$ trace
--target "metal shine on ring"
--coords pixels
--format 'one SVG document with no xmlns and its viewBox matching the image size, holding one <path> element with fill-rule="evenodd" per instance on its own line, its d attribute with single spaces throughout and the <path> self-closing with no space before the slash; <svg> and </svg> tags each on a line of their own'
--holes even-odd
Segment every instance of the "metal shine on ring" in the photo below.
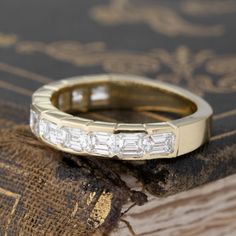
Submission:
<svg viewBox="0 0 236 236">
<path fill-rule="evenodd" d="M 32 131 L 40 140 L 54 148 L 62 151 L 78 155 L 91 155 L 109 158 L 114 158 L 124 160 L 144 160 L 160 158 L 173 158 L 190 152 L 196 149 L 206 142 L 210 136 L 210 128 L 211 118 L 213 111 L 209 104 L 201 98 L 184 89 L 168 84 L 160 82 L 156 82 L 142 77 L 127 75 L 117 75 L 96 75 L 76 77 L 54 82 L 44 86 L 36 91 L 32 96 L 32 100 L 30 120 L 30 126 Z M 178 119 L 164 122 L 148 123 L 117 123 L 97 121 L 75 116 L 69 111 L 78 110 L 86 111 L 90 109 L 111 107 L 120 108 L 129 108 L 149 105 L 156 106 L 163 110 L 169 107 L 173 110 L 179 110 L 185 115 Z"/>
</svg>

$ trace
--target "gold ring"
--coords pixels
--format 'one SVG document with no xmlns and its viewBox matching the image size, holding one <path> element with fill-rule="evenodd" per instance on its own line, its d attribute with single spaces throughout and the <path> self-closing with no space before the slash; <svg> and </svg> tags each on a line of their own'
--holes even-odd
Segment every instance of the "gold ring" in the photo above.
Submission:
<svg viewBox="0 0 236 236">
<path fill-rule="evenodd" d="M 30 122 L 30 126 L 33 133 L 41 140 L 52 147 L 65 152 L 80 155 L 92 155 L 109 158 L 113 158 L 125 160 L 144 160 L 160 158 L 173 158 L 190 152 L 196 149 L 206 142 L 210 136 L 210 129 L 211 117 L 213 112 L 211 106 L 201 98 L 184 89 L 165 83 L 153 81 L 142 77 L 126 75 L 115 75 L 97 75 L 76 77 L 54 82 L 44 86 L 39 89 L 33 94 L 32 99 Z M 97 121 L 73 115 L 73 111 L 88 111 L 96 109 L 112 108 L 119 109 L 138 109 L 145 106 L 156 107 L 160 110 L 165 111 L 168 109 L 181 111 L 182 117 L 170 121 L 150 123 L 117 123 Z"/>
</svg>

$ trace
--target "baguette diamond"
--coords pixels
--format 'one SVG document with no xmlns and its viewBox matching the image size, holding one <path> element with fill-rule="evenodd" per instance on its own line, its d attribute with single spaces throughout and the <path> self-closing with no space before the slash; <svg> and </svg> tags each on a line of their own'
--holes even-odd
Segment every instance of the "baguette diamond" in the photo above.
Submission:
<svg viewBox="0 0 236 236">
<path fill-rule="evenodd" d="M 39 135 L 43 137 L 44 139 L 48 140 L 49 134 L 49 123 L 48 121 L 44 119 L 40 119 L 39 122 Z"/>
<path fill-rule="evenodd" d="M 87 140 L 87 136 L 85 132 L 80 129 L 76 128 L 69 128 L 67 127 L 63 129 L 65 133 L 65 138 L 63 144 L 64 147 L 69 148 L 75 151 L 82 151 L 87 148 L 88 143 Z"/>
<path fill-rule="evenodd" d="M 38 135 L 39 131 L 39 115 L 35 112 L 32 110 L 30 112 L 30 127 L 34 134 Z"/>
<path fill-rule="evenodd" d="M 49 122 L 48 125 L 49 134 L 48 139 L 49 142 L 56 145 L 62 144 L 64 142 L 66 134 L 64 130 L 57 127 L 57 125 L 55 123 Z"/>
<path fill-rule="evenodd" d="M 144 148 L 143 141 L 145 134 L 143 133 L 122 133 L 117 135 L 117 140 L 118 150 L 118 154 L 117 152 L 118 157 L 142 157 L 144 154 Z"/>
<path fill-rule="evenodd" d="M 116 148 L 115 141 L 115 135 L 109 133 L 101 132 L 92 132 L 88 134 L 89 138 L 88 137 L 89 143 L 89 152 L 96 154 L 108 156 L 114 156 L 115 154 L 115 146 Z"/>
<path fill-rule="evenodd" d="M 86 132 L 80 128 L 64 127 L 60 128 L 54 123 L 44 118 L 40 119 L 38 114 L 31 110 L 30 122 L 30 126 L 33 132 L 38 136 L 42 137 L 46 141 L 51 144 L 69 149 L 73 151 L 87 153 L 93 155 L 101 155 L 107 157 L 117 156 L 123 158 L 141 158 L 147 154 L 151 156 L 156 155 L 170 154 L 174 151 L 175 141 L 175 134 L 172 132 L 162 132 L 149 135 L 144 132 L 124 133 L 114 134 L 106 132 Z"/>
<path fill-rule="evenodd" d="M 157 154 L 167 154 L 173 152 L 174 148 L 175 140 L 175 136 L 172 132 L 168 132 L 166 133 L 160 133 L 154 134 L 149 137 L 149 151 L 150 155 Z"/>
</svg>

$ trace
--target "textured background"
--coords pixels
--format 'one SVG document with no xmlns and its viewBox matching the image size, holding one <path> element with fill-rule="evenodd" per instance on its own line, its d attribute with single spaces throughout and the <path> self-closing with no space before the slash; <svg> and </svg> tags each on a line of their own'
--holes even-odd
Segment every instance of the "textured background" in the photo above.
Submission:
<svg viewBox="0 0 236 236">
<path fill-rule="evenodd" d="M 154 161 L 142 165 L 124 164 L 123 168 L 140 181 L 148 192 L 157 195 L 169 195 L 225 176 L 236 172 L 235 154 L 236 136 L 236 25 L 236 0 L 227 0 L 223 2 L 219 0 L 168 0 L 148 1 L 134 0 L 112 0 L 108 1 L 86 0 L 77 1 L 67 0 L 34 1 L 26 0 L 17 1 L 11 0 L 0 0 L 0 82 L 1 116 L 2 126 L 12 128 L 13 123 L 9 124 L 9 120 L 19 123 L 26 122 L 27 112 L 30 102 L 30 96 L 35 89 L 50 81 L 72 76 L 107 72 L 140 74 L 149 76 L 155 80 L 161 80 L 182 86 L 202 96 L 212 105 L 214 110 L 213 135 L 212 142 L 208 145 L 194 153 L 174 161 Z M 3 232 L 13 227 L 12 232 L 20 232 L 13 228 L 19 217 L 23 217 L 20 207 L 16 208 L 16 215 L 13 211 Z M 9 182 L 5 181 L 0 182 L 0 197 L 5 205 L 5 196 L 10 187 Z M 2 141 L 1 162 L 6 163 L 7 158 L 4 146 L 13 140 L 11 136 L 6 136 Z M 116 222 L 121 211 L 119 203 L 111 222 Z M 0 165 L 0 175 L 4 176 L 6 172 L 4 165 Z M 120 166 L 112 165 L 116 175 Z M 120 191 L 119 187 L 110 190 L 116 194 Z M 19 129 L 15 128 L 6 132 L 13 134 Z M 2 215 L 10 211 L 6 206 L 6 211 L 0 209 Z M 15 194 L 19 194 L 17 189 L 11 189 Z M 18 216 L 11 222 L 13 214 Z M 90 180 L 97 179 L 96 173 Z M 13 144 L 13 151 L 9 151 L 8 155 L 15 151 Z M 14 161 L 19 164 L 16 156 Z M 124 201 L 127 196 L 118 201 Z M 79 217 L 84 214 L 80 212 Z"/>
</svg>

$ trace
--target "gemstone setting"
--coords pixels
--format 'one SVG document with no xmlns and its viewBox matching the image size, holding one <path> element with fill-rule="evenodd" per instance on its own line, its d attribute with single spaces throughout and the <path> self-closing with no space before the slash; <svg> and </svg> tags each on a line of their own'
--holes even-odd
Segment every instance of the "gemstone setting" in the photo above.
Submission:
<svg viewBox="0 0 236 236">
<path fill-rule="evenodd" d="M 92 132 L 88 134 L 89 150 L 89 152 L 100 155 L 107 156 L 114 156 L 116 151 L 115 149 L 116 145 L 115 146 L 116 141 L 115 139 L 115 135 L 109 133 L 103 132 Z"/>
<path fill-rule="evenodd" d="M 45 139 L 47 140 L 49 136 L 49 123 L 48 121 L 44 119 L 40 119 L 39 122 L 39 135 Z"/>
<path fill-rule="evenodd" d="M 38 135 L 39 131 L 39 116 L 35 111 L 31 110 L 30 113 L 30 127 L 34 134 L 37 135 Z"/>
<path fill-rule="evenodd" d="M 149 151 L 150 155 L 161 154 L 168 154 L 173 152 L 174 151 L 175 139 L 175 135 L 171 132 L 167 132 L 165 133 L 158 133 L 154 134 L 149 137 L 149 147 L 150 147 Z"/>
<path fill-rule="evenodd" d="M 80 154 L 88 154 L 109 157 L 114 157 L 116 156 L 123 159 L 141 158 L 145 156 L 151 157 L 154 156 L 163 156 L 168 155 L 174 152 L 176 144 L 176 135 L 171 131 L 162 131 L 150 134 L 143 132 L 122 132 L 115 134 L 108 132 L 102 132 L 86 131 L 82 129 L 68 126 L 60 126 L 44 117 L 40 117 L 35 111 L 31 111 L 30 120 L 30 126 L 33 132 L 44 141 L 62 150 L 65 148 L 69 151 Z"/>
<path fill-rule="evenodd" d="M 85 150 L 87 146 L 87 136 L 85 132 L 78 128 L 74 128 L 64 127 L 63 130 L 65 132 L 65 136 L 64 141 L 62 145 L 67 148 L 71 149 L 75 151 L 79 151 L 80 152 Z"/>
<path fill-rule="evenodd" d="M 62 144 L 65 139 L 65 135 L 66 135 L 64 130 L 57 127 L 58 126 L 54 123 L 50 122 L 48 124 L 48 130 L 49 134 L 48 137 L 48 141 L 53 144 L 58 145 Z"/>
<path fill-rule="evenodd" d="M 143 156 L 145 151 L 144 148 L 143 142 L 145 134 L 143 133 L 120 133 L 122 134 L 118 134 L 117 141 L 118 152 L 117 155 L 119 157 L 141 157 Z"/>
</svg>

